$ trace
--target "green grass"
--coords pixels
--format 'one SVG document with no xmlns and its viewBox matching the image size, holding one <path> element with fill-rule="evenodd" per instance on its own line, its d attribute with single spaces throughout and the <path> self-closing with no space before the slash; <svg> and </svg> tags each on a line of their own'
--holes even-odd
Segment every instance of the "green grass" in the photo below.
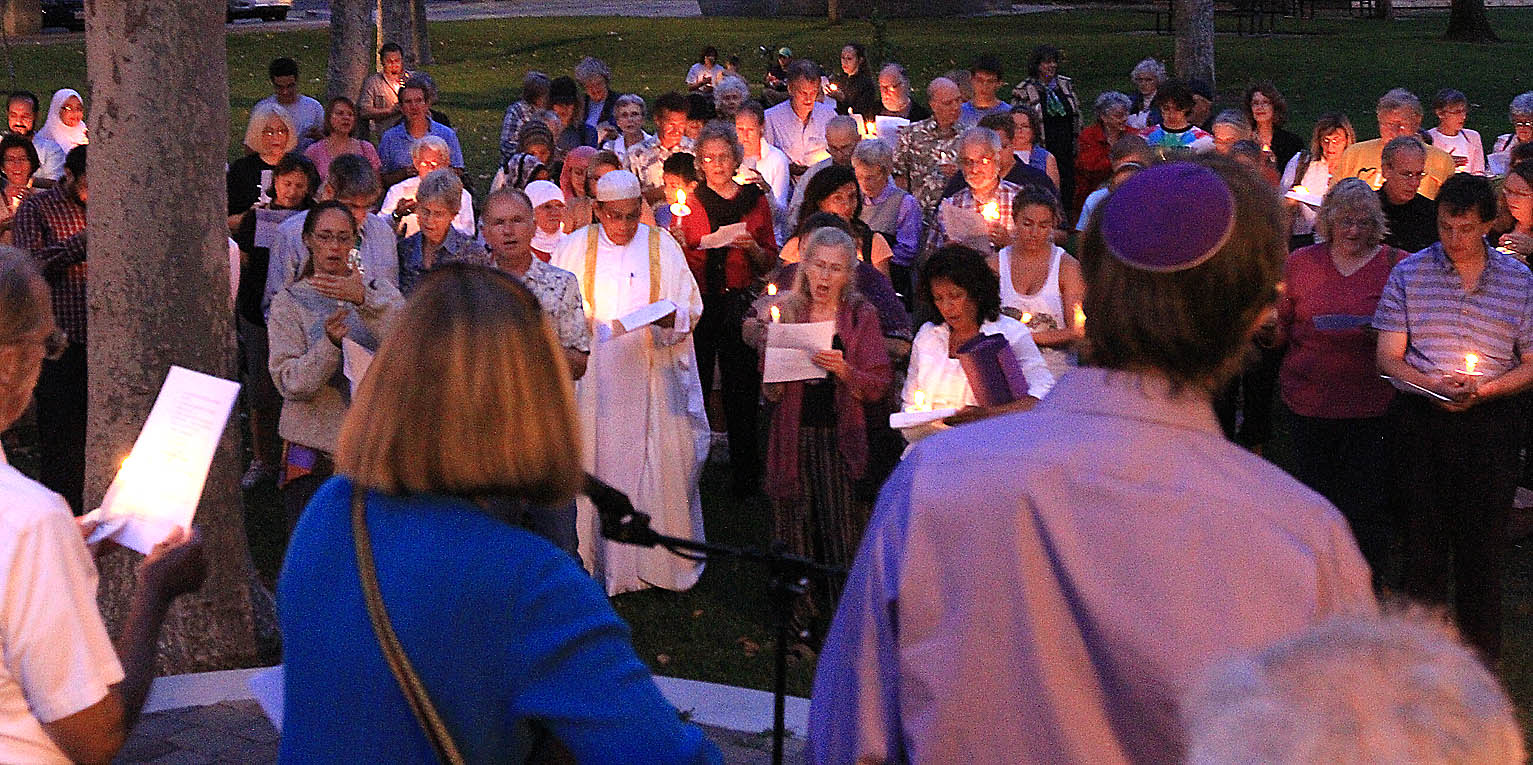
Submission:
<svg viewBox="0 0 1533 765">
<path fill-rule="evenodd" d="M 740 56 L 747 79 L 759 84 L 765 64 L 755 50 L 790 45 L 797 53 L 830 63 L 845 40 L 861 40 L 877 58 L 876 28 L 863 20 L 832 27 L 819 20 L 568 18 L 438 23 L 431 28 L 435 65 L 429 68 L 442 90 L 440 107 L 457 125 L 470 171 L 485 189 L 497 162 L 499 124 L 504 107 L 516 98 L 523 72 L 530 68 L 561 75 L 587 53 L 605 58 L 615 72 L 614 89 L 653 96 L 676 87 L 699 49 L 708 43 Z M 1362 138 L 1377 135 L 1371 109 L 1378 95 L 1392 87 L 1405 86 L 1427 100 L 1441 87 L 1457 87 L 1476 104 L 1468 123 L 1488 140 L 1507 129 L 1506 106 L 1513 95 L 1533 88 L 1533 74 L 1519 68 L 1533 53 L 1533 10 L 1492 10 L 1491 21 L 1505 43 L 1489 46 L 1440 42 L 1444 14 L 1388 23 L 1332 18 L 1303 24 L 1302 33 L 1263 38 L 1217 37 L 1220 106 L 1233 104 L 1246 83 L 1271 79 L 1290 100 L 1290 128 L 1304 136 L 1319 112 L 1340 109 L 1352 116 Z M 1131 11 L 1065 10 L 1042 14 L 981 19 L 889 21 L 881 49 L 906 66 L 917 84 L 965 63 L 980 50 L 1001 55 L 1012 83 L 1022 75 L 1028 49 L 1045 41 L 1061 47 L 1084 100 L 1107 88 L 1129 88 L 1128 71 L 1144 55 L 1170 59 L 1173 39 L 1148 33 L 1149 16 Z M 695 590 L 681 594 L 646 592 L 617 597 L 616 606 L 632 625 L 639 654 L 660 673 L 768 689 L 771 625 L 763 594 L 761 572 L 745 565 L 713 563 Z M 276 55 L 298 58 L 309 94 L 321 95 L 328 36 L 323 30 L 276 33 L 246 31 L 229 37 L 231 104 L 230 155 L 236 156 L 249 106 L 269 92 L 264 67 Z M 1526 541 L 1513 552 L 1507 593 L 1508 651 L 1501 671 L 1522 709 L 1533 710 L 1533 561 Z M 44 95 L 61 86 L 84 88 L 82 44 L 12 45 L 16 84 Z M 764 545 L 769 529 L 765 499 L 739 503 L 726 498 L 716 469 L 703 482 L 706 523 L 711 539 L 725 543 Z M 280 562 L 280 516 L 272 493 L 251 494 L 252 546 L 261 569 L 270 577 Z M 807 695 L 813 666 L 806 662 L 793 668 L 789 691 Z M 761 647 L 752 657 L 741 637 Z M 1295 21 L 1282 20 L 1281 31 L 1294 32 Z"/>
</svg>

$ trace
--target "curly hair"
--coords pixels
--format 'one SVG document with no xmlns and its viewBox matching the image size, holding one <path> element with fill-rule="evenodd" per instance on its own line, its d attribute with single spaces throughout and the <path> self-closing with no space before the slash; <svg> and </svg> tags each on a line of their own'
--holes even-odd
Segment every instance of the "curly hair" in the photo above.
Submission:
<svg viewBox="0 0 1533 765">
<path fill-rule="evenodd" d="M 935 305 L 932 293 L 932 282 L 937 279 L 945 279 L 964 291 L 977 307 L 977 323 L 997 320 L 1000 315 L 1001 304 L 999 276 L 989 266 L 984 255 L 975 249 L 959 244 L 948 244 L 935 251 L 921 268 L 918 298 L 931 307 Z"/>
</svg>

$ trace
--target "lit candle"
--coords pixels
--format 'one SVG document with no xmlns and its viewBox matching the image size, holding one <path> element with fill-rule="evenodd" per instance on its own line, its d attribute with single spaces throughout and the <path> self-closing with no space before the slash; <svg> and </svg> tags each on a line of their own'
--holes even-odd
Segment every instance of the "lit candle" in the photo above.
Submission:
<svg viewBox="0 0 1533 765">
<path fill-rule="evenodd" d="M 775 296 L 778 294 L 778 290 L 777 286 L 775 283 L 776 282 L 767 284 L 767 296 Z"/>
<path fill-rule="evenodd" d="M 832 82 L 828 84 L 828 90 L 833 93 L 838 91 L 838 87 L 836 83 Z"/>
<path fill-rule="evenodd" d="M 1021 314 L 1020 320 L 1025 326 L 1031 322 L 1033 315 L 1029 312 L 1025 312 Z"/>
<path fill-rule="evenodd" d="M 1075 305 L 1073 314 L 1076 327 L 1084 329 L 1086 321 L 1086 316 L 1081 305 Z"/>
<path fill-rule="evenodd" d="M 866 122 L 865 137 L 876 138 L 877 134 L 876 122 L 873 120 L 869 120 Z"/>
<path fill-rule="evenodd" d="M 1464 374 L 1474 376 L 1481 374 L 1475 370 L 1478 363 L 1479 359 L 1478 355 L 1472 352 L 1465 355 Z"/>
<path fill-rule="evenodd" d="M 993 200 L 984 205 L 981 212 L 983 217 L 989 221 L 995 221 L 1000 219 L 999 205 L 997 201 Z"/>
<path fill-rule="evenodd" d="M 780 308 L 776 305 L 772 305 L 770 308 L 771 323 L 780 323 Z"/>
<path fill-rule="evenodd" d="M 690 209 L 686 204 L 686 192 L 683 190 L 677 190 L 677 202 L 670 205 L 670 210 L 672 214 L 680 218 L 690 214 Z"/>
<path fill-rule="evenodd" d="M 918 389 L 912 393 L 912 411 L 928 411 L 930 407 L 926 399 L 926 395 L 924 391 Z"/>
</svg>

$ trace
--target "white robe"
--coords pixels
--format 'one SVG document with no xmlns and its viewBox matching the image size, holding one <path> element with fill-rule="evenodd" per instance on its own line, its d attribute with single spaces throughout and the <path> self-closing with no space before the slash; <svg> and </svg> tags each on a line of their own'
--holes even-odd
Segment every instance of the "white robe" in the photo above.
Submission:
<svg viewBox="0 0 1533 765">
<path fill-rule="evenodd" d="M 701 293 L 677 243 L 663 231 L 660 237 L 660 296 L 679 305 L 672 330 L 651 325 L 603 340 L 605 332 L 595 331 L 587 371 L 577 385 L 584 467 L 588 472 L 628 495 L 636 509 L 651 515 L 653 528 L 661 534 L 704 539 L 698 479 L 709 449 L 709 434 L 691 333 L 702 312 Z M 609 595 L 655 586 L 673 590 L 688 590 L 701 575 L 702 566 L 664 551 L 608 542 L 599 536 L 599 520 L 588 500 L 581 496 L 578 506 L 579 549 L 587 568 L 605 581 Z M 586 314 L 598 328 L 650 302 L 649 227 L 641 224 L 631 243 L 621 247 L 599 234 L 595 273 L 594 305 L 586 304 Z M 566 236 L 551 256 L 551 264 L 575 274 L 585 295 L 587 231 L 584 227 Z"/>
</svg>

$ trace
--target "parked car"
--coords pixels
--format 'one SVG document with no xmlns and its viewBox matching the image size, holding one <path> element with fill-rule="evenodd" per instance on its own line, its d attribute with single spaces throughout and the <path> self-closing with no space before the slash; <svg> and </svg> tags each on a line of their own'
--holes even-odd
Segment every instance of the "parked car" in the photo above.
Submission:
<svg viewBox="0 0 1533 765">
<path fill-rule="evenodd" d="M 227 17 L 230 22 L 238 18 L 258 18 L 270 21 L 280 21 L 286 19 L 292 5 L 293 0 L 228 0 L 227 9 Z"/>
<path fill-rule="evenodd" d="M 42 20 L 42 27 L 63 27 L 74 30 L 81 30 L 85 29 L 84 14 L 84 0 L 41 0 Z"/>
</svg>

